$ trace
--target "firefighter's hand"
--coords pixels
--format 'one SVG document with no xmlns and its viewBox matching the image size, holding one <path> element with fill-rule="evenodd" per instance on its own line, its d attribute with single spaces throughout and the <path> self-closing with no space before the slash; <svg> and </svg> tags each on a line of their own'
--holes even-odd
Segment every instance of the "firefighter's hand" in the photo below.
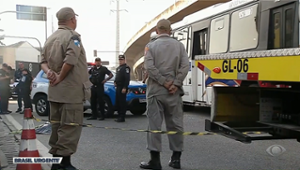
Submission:
<svg viewBox="0 0 300 170">
<path fill-rule="evenodd" d="M 178 87 L 174 85 L 171 85 L 169 89 L 169 93 L 171 94 L 175 94 L 178 89 Z"/>
<path fill-rule="evenodd" d="M 56 73 L 49 69 L 47 73 L 47 79 L 51 80 L 50 81 L 50 82 L 54 82 L 57 77 Z"/>
<path fill-rule="evenodd" d="M 50 81 L 50 85 L 53 86 L 57 85 L 58 84 L 62 81 L 60 77 L 61 76 L 56 74 L 56 77 L 54 81 Z"/>
<path fill-rule="evenodd" d="M 173 81 L 167 81 L 164 83 L 164 87 L 168 89 L 170 89 L 170 88 L 173 83 Z"/>
<path fill-rule="evenodd" d="M 126 93 L 126 88 L 123 88 L 122 91 L 123 94 Z"/>
</svg>

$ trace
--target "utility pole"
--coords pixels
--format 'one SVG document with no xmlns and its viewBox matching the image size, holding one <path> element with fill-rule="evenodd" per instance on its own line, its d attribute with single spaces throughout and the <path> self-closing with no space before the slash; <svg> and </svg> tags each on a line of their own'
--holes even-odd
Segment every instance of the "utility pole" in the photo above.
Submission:
<svg viewBox="0 0 300 170">
<path fill-rule="evenodd" d="M 125 9 L 120 9 L 120 0 L 111 0 L 111 2 L 117 1 L 116 2 L 116 8 L 115 10 L 111 10 L 111 12 L 116 12 L 116 51 L 115 49 L 116 53 L 116 57 L 115 58 L 116 62 L 116 66 L 118 66 L 119 65 L 118 58 L 120 50 L 120 11 L 124 11 L 129 12 Z M 125 1 L 129 2 L 127 0 Z"/>
<path fill-rule="evenodd" d="M 119 64 L 118 59 L 120 44 L 120 6 L 119 2 L 120 4 L 119 0 L 116 0 L 116 67 Z"/>
</svg>

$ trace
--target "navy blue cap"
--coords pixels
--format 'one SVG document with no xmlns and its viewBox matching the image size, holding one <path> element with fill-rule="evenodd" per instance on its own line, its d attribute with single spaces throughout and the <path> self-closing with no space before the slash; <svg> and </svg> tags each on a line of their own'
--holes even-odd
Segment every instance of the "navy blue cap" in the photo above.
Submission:
<svg viewBox="0 0 300 170">
<path fill-rule="evenodd" d="M 124 60 L 125 59 L 125 55 L 119 55 L 119 60 Z"/>
</svg>

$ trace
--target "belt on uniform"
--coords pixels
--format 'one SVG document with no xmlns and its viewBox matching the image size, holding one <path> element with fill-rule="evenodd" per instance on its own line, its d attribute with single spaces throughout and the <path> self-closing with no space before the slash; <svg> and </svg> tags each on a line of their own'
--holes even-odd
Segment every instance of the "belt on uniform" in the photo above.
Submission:
<svg viewBox="0 0 300 170">
<path fill-rule="evenodd" d="M 102 86 L 100 85 L 94 85 L 91 87 L 97 87 L 95 88 L 99 87 L 103 87 L 103 84 Z"/>
</svg>

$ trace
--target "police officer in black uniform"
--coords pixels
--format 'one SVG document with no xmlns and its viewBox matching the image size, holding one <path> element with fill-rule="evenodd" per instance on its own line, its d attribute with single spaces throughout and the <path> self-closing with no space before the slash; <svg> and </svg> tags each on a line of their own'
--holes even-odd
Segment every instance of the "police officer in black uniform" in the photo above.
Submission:
<svg viewBox="0 0 300 170">
<path fill-rule="evenodd" d="M 119 62 L 120 66 L 117 69 L 115 81 L 114 83 L 116 88 L 116 109 L 118 112 L 118 119 L 114 121 L 119 122 L 125 122 L 125 117 L 127 109 L 126 97 L 129 83 L 130 81 L 130 68 L 126 63 L 125 59 L 125 55 L 119 55 Z"/>
<path fill-rule="evenodd" d="M 96 58 L 95 61 L 95 66 L 90 69 L 89 72 L 90 76 L 90 80 L 93 85 L 91 89 L 91 102 L 92 116 L 86 120 L 96 120 L 98 117 L 100 121 L 105 119 L 104 106 L 104 99 L 103 101 L 104 93 L 104 84 L 113 77 L 113 74 L 104 66 L 102 66 L 100 58 Z M 99 103 L 100 114 L 97 113 L 99 113 L 98 110 L 98 105 Z M 105 75 L 108 75 L 108 78 L 106 79 L 105 80 Z"/>
<path fill-rule="evenodd" d="M 1 107 L 1 114 L 9 114 L 10 112 L 8 110 L 8 102 L 10 95 L 9 97 L 10 89 L 9 85 L 10 83 L 10 78 L 11 78 L 8 71 L 8 65 L 5 63 L 2 64 L 2 69 L 0 69 L 0 89 Z"/>
<path fill-rule="evenodd" d="M 18 83 L 16 87 L 15 88 L 16 91 L 18 95 L 18 108 L 16 112 L 17 114 L 18 112 L 22 113 L 22 99 L 23 101 L 21 90 L 20 84 Z M 19 82 L 20 80 L 21 79 L 23 75 L 22 76 L 22 72 L 25 68 L 24 69 L 24 64 L 22 63 L 18 63 L 18 67 L 19 67 L 15 72 L 14 76 L 15 80 L 15 82 Z"/>
</svg>

